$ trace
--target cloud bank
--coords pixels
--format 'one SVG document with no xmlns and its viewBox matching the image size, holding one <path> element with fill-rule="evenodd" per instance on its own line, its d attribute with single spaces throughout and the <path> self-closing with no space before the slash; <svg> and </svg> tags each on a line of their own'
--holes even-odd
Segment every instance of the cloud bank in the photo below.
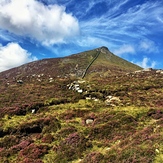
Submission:
<svg viewBox="0 0 163 163">
<path fill-rule="evenodd" d="M 51 45 L 57 43 L 62 43 L 67 39 L 73 36 L 74 36 L 78 35 L 79 31 L 79 25 L 77 19 L 70 14 L 65 13 L 65 7 L 56 5 L 45 5 L 42 3 L 38 1 L 34 0 L 2 0 L 0 3 L 0 28 L 8 31 L 11 33 L 22 36 L 29 37 L 38 41 L 46 45 Z"/>
<path fill-rule="evenodd" d="M 0 44 L 0 72 L 7 70 L 11 68 L 19 66 L 25 63 L 30 62 L 38 59 L 36 57 L 32 57 L 30 53 L 21 47 L 19 44 L 15 43 L 10 43 L 5 46 L 1 46 Z"/>
</svg>

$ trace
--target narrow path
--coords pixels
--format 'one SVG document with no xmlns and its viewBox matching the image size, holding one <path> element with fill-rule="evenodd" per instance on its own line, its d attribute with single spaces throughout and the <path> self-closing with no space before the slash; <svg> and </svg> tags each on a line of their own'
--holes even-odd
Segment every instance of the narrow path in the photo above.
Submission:
<svg viewBox="0 0 163 163">
<path fill-rule="evenodd" d="M 101 51 L 97 51 L 97 53 L 95 57 L 90 63 L 87 67 L 82 76 L 82 79 L 85 77 L 87 72 L 90 67 L 98 57 L 100 55 Z"/>
</svg>

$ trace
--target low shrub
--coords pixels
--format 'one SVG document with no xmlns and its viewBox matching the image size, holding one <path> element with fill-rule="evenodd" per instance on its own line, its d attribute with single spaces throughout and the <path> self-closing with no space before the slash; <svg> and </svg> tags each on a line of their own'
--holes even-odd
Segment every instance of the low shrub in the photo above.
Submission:
<svg viewBox="0 0 163 163">
<path fill-rule="evenodd" d="M 43 130 L 44 134 L 46 132 L 50 133 L 48 132 L 54 132 L 58 130 L 58 128 L 62 127 L 61 126 L 60 123 L 57 118 L 50 116 L 48 117 L 42 118 L 29 122 L 25 123 L 20 126 L 19 127 L 18 132 L 23 133 L 29 134 L 34 133 L 41 133 Z"/>
<path fill-rule="evenodd" d="M 1 108 L 1 112 L 0 117 L 3 117 L 5 115 L 11 115 L 9 116 L 18 115 L 25 115 L 26 113 L 26 108 L 22 107 L 24 108 L 20 107 L 6 107 L 2 109 Z"/>
<path fill-rule="evenodd" d="M 45 106 L 49 106 L 54 105 L 63 104 L 68 102 L 67 98 L 52 98 L 50 99 L 45 101 L 44 104 Z"/>
<path fill-rule="evenodd" d="M 0 139 L 0 148 L 6 148 L 7 149 L 19 143 L 20 140 L 19 137 L 13 135 L 9 135 L 7 136 L 3 137 L 5 138 Z"/>
<path fill-rule="evenodd" d="M 105 162 L 104 158 L 103 154 L 102 154 L 98 152 L 93 152 L 88 154 L 87 154 L 82 161 L 82 163 L 106 163 L 106 160 Z"/>
<path fill-rule="evenodd" d="M 24 140 L 22 141 L 18 144 L 11 147 L 10 151 L 13 153 L 17 153 L 21 150 L 25 148 L 30 145 L 33 141 L 31 140 Z"/>
<path fill-rule="evenodd" d="M 147 116 L 152 117 L 154 119 L 158 119 L 163 118 L 163 111 L 161 110 L 154 109 L 150 109 L 147 114 Z"/>
<path fill-rule="evenodd" d="M 123 113 L 119 114 L 120 113 L 114 114 L 104 114 L 104 112 L 101 116 L 100 114 L 99 117 L 95 119 L 94 125 L 91 129 L 89 135 L 89 137 L 91 140 L 95 138 L 96 139 L 112 139 L 115 137 L 123 138 L 127 136 L 131 135 L 135 132 L 137 124 L 136 119 L 131 116 Z"/>
<path fill-rule="evenodd" d="M 18 163 L 42 163 L 44 162 L 40 159 L 34 159 L 28 158 L 24 158 L 23 160 Z"/>
<path fill-rule="evenodd" d="M 59 116 L 60 119 L 66 120 L 70 120 L 77 117 L 83 117 L 89 113 L 91 111 L 87 110 L 78 109 L 74 109 L 72 110 L 68 110 L 64 112 L 64 113 Z"/>
<path fill-rule="evenodd" d="M 66 137 L 70 134 L 75 133 L 73 132 L 77 132 L 77 129 L 73 126 L 68 126 L 64 128 L 63 128 L 58 132 L 56 136 L 58 140 L 59 139 L 62 139 Z"/>
<path fill-rule="evenodd" d="M 49 144 L 53 142 L 54 138 L 51 134 L 47 134 L 42 138 L 42 142 L 45 143 L 49 143 Z"/>
<path fill-rule="evenodd" d="M 46 118 L 46 122 L 48 123 L 44 124 L 43 129 L 43 133 L 49 133 L 56 132 L 59 128 L 60 130 L 61 126 L 60 122 L 57 118 L 50 116 Z"/>
<path fill-rule="evenodd" d="M 37 160 L 38 162 L 38 159 L 48 152 L 48 146 L 42 145 L 37 145 L 33 143 L 23 149 L 21 150 L 20 151 L 18 155 L 18 161 L 22 162 L 21 161 L 24 163 L 26 159 L 26 162 L 30 160 Z M 42 163 L 41 161 L 40 163 Z"/>
<path fill-rule="evenodd" d="M 65 139 L 66 140 L 61 141 L 59 145 L 56 150 L 57 154 L 55 162 L 56 160 L 56 162 L 67 161 L 73 161 L 71 160 L 76 159 L 82 157 L 84 151 L 88 148 L 92 147 L 92 145 L 83 135 L 76 132 L 71 134 Z"/>
</svg>

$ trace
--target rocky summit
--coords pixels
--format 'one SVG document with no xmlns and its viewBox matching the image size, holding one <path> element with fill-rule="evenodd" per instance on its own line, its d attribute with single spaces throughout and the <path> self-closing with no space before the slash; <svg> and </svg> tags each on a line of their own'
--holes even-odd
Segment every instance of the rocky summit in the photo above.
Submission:
<svg viewBox="0 0 163 163">
<path fill-rule="evenodd" d="M 159 163 L 163 162 L 163 74 L 163 70 L 158 70 L 150 68 L 144 69 L 121 58 L 111 53 L 107 47 L 102 47 L 95 49 L 75 54 L 66 57 L 40 60 L 23 65 L 0 73 L 0 162 L 5 163 Z"/>
</svg>

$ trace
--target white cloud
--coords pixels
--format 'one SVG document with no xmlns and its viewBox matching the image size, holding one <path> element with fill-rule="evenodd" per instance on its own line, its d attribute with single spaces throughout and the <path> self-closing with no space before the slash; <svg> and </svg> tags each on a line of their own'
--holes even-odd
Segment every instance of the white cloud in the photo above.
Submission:
<svg viewBox="0 0 163 163">
<path fill-rule="evenodd" d="M 157 19 L 159 22 L 163 23 L 163 19 L 162 18 L 158 16 Z"/>
<path fill-rule="evenodd" d="M 118 49 L 114 50 L 113 53 L 119 56 L 123 55 L 124 54 L 129 54 L 127 53 L 134 54 L 135 52 L 135 50 L 133 46 L 131 45 L 124 45 L 122 46 Z"/>
<path fill-rule="evenodd" d="M 57 43 L 63 42 L 70 37 L 77 35 L 79 32 L 79 27 L 77 19 L 70 14 L 65 13 L 65 7 L 56 5 L 50 5 L 46 6 L 42 3 L 35 0 L 3 0 L 0 4 L 0 28 L 1 28 L 17 35 L 25 36 L 33 38 L 41 42 L 46 45 L 49 45 Z"/>
<path fill-rule="evenodd" d="M 156 61 L 151 61 L 151 59 L 146 57 L 144 57 L 142 61 L 135 63 L 141 67 L 146 68 L 154 68 L 156 65 Z"/>
<path fill-rule="evenodd" d="M 87 37 L 83 37 L 85 36 L 81 37 L 81 39 L 77 40 L 77 44 L 82 47 L 89 47 L 93 46 L 93 47 L 108 46 L 108 48 L 110 44 L 106 41 L 102 39 L 95 37 L 92 36 L 91 38 L 91 36 Z"/>
<path fill-rule="evenodd" d="M 22 65 L 22 64 L 36 60 L 38 59 L 36 57 L 32 57 L 31 54 L 21 47 L 19 44 L 15 43 L 10 43 L 5 46 L 0 45 L 0 72 L 15 67 Z"/>
<path fill-rule="evenodd" d="M 162 23 L 159 18 L 162 18 L 163 13 L 162 6 L 162 1 L 147 1 L 143 3 L 135 2 L 137 5 L 128 5 L 128 3 L 131 4 L 130 0 L 113 0 L 106 3 L 108 9 L 103 15 L 99 16 L 97 15 L 93 17 L 91 17 L 82 22 L 81 26 L 82 32 L 86 35 L 90 36 L 89 35 L 103 39 L 116 44 L 120 44 L 121 41 L 125 42 L 125 44 L 129 44 L 131 42 L 134 44 L 138 44 L 138 40 L 142 39 L 149 35 L 152 37 L 152 35 L 158 33 L 158 32 L 162 33 L 161 29 L 162 25 Z M 92 5 L 95 5 L 100 1 L 98 0 L 93 2 L 95 3 Z M 83 12 L 84 17 L 86 17 L 87 12 Z M 117 41 L 117 42 L 112 41 L 113 38 L 118 40 Z"/>
<path fill-rule="evenodd" d="M 140 50 L 145 52 L 148 53 L 153 53 L 151 52 L 157 53 L 158 51 L 156 44 L 152 41 L 148 39 L 145 39 L 141 41 L 139 47 Z"/>
</svg>

